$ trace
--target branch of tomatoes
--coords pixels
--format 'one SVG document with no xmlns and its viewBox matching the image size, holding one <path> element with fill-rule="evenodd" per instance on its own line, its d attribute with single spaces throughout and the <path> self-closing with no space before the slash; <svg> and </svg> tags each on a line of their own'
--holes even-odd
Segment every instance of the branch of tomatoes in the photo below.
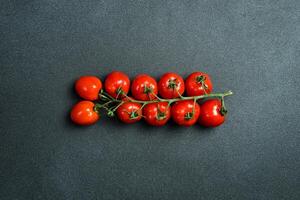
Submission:
<svg viewBox="0 0 300 200">
<path fill-rule="evenodd" d="M 109 117 L 117 116 L 122 122 L 129 123 L 134 123 L 144 118 L 148 124 L 156 126 L 163 126 L 171 117 L 178 125 L 191 126 L 197 122 L 206 127 L 215 127 L 220 125 L 224 122 L 227 111 L 225 104 L 224 97 L 232 95 L 232 91 L 221 93 L 212 93 L 213 86 L 209 75 L 202 72 L 195 72 L 189 75 L 184 81 L 182 77 L 175 73 L 167 73 L 163 75 L 157 84 L 155 79 L 150 76 L 145 74 L 141 74 L 135 77 L 131 83 L 128 76 L 122 72 L 114 71 L 106 77 L 103 89 L 101 80 L 94 76 L 83 76 L 78 79 L 75 84 L 75 88 L 78 95 L 86 100 L 78 103 L 74 106 L 71 112 L 71 118 L 76 124 L 83 125 L 89 125 L 94 123 L 99 120 L 101 109 L 104 109 Z M 132 97 L 128 95 L 130 91 Z M 185 91 L 186 96 L 182 96 Z"/>
<path fill-rule="evenodd" d="M 123 93 L 120 94 L 124 95 L 124 99 L 119 99 L 111 97 L 111 96 L 102 90 L 99 94 L 100 100 L 102 100 L 98 103 L 95 103 L 95 105 L 94 109 L 96 112 L 100 112 L 100 109 L 103 108 L 107 110 L 108 116 L 112 117 L 115 114 L 111 114 L 116 111 L 115 107 L 107 107 L 107 105 L 114 104 L 114 103 L 118 105 L 119 106 L 126 102 L 133 102 L 137 103 L 142 104 L 142 107 L 146 106 L 147 104 L 163 102 L 167 102 L 169 107 L 170 105 L 176 102 L 190 100 L 197 101 L 202 99 L 215 98 L 220 99 L 222 104 L 221 110 L 220 110 L 222 115 L 224 115 L 228 112 L 225 106 L 224 97 L 228 96 L 233 95 L 233 91 L 229 91 L 222 93 L 218 93 L 208 94 L 196 96 L 187 97 L 181 96 L 180 98 L 170 99 L 163 99 L 158 97 L 158 98 L 152 100 L 144 101 L 134 99 L 130 97 Z"/>
</svg>

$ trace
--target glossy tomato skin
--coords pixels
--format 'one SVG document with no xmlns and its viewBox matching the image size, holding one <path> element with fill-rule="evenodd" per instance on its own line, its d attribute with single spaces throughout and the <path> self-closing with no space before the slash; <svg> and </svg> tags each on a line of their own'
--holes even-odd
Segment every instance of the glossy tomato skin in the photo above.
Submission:
<svg viewBox="0 0 300 200">
<path fill-rule="evenodd" d="M 99 120 L 100 116 L 97 112 L 94 111 L 94 103 L 90 101 L 81 101 L 79 102 L 73 106 L 72 110 L 70 115 L 73 122 L 79 125 L 89 125 L 93 124 Z"/>
<path fill-rule="evenodd" d="M 179 93 L 181 95 L 184 93 L 185 87 L 183 78 L 179 75 L 175 73 L 169 72 L 167 73 L 166 73 L 161 77 L 159 82 L 158 83 L 158 91 L 161 97 L 166 99 L 170 99 L 179 97 Z"/>
<path fill-rule="evenodd" d="M 222 107 L 221 105 L 221 101 L 217 99 L 211 99 L 206 101 L 201 105 L 200 104 L 201 112 L 198 122 L 199 120 L 200 125 L 207 127 L 215 127 L 221 125 L 225 120 L 225 116 L 220 113 Z"/>
<path fill-rule="evenodd" d="M 130 80 L 128 76 L 124 73 L 119 71 L 112 71 L 106 78 L 104 84 L 105 91 L 110 95 L 115 98 L 117 97 L 118 93 L 118 89 L 121 89 L 125 95 L 126 94 L 127 94 L 130 88 Z M 119 94 L 118 99 L 120 96 L 120 99 L 122 95 Z"/>
<path fill-rule="evenodd" d="M 167 102 L 159 102 L 155 103 L 151 103 L 146 105 L 143 109 L 143 115 L 147 123 L 153 126 L 160 126 L 165 125 L 170 118 L 170 107 Z"/>
<path fill-rule="evenodd" d="M 93 101 L 98 99 L 99 92 L 102 88 L 102 83 L 100 79 L 94 76 L 82 76 L 76 81 L 75 85 L 75 89 L 78 95 L 83 99 Z"/>
<path fill-rule="evenodd" d="M 213 89 L 213 85 L 212 83 L 209 75 L 205 73 L 201 72 L 194 72 L 188 76 L 185 81 L 186 92 L 187 96 L 197 96 L 211 93 Z M 206 85 L 206 89 L 205 87 Z"/>
<path fill-rule="evenodd" d="M 150 100 L 156 99 L 155 94 L 156 96 L 158 92 L 157 89 L 157 83 L 155 79 L 148 75 L 144 74 L 139 74 L 141 75 L 136 76 L 132 83 L 131 88 L 131 92 L 134 99 L 145 101 Z M 147 92 L 147 88 L 151 90 Z M 154 93 L 155 95 L 152 94 Z"/>
<path fill-rule="evenodd" d="M 178 125 L 185 126 L 190 126 L 196 123 L 198 119 L 200 112 L 200 107 L 197 102 L 194 104 L 194 101 L 192 100 L 186 100 L 182 101 L 175 102 L 173 106 L 172 104 L 171 110 L 171 114 L 172 118 Z M 187 119 L 187 117 L 188 113 L 192 113 L 194 105 L 196 105 L 195 106 L 194 115 L 189 119 Z"/>
<path fill-rule="evenodd" d="M 125 123 L 130 124 L 138 121 L 141 120 L 142 116 L 142 113 L 141 104 L 133 102 L 124 102 L 117 110 L 117 115 L 120 120 Z M 131 116 L 133 117 L 135 118 L 131 118 Z"/>
</svg>

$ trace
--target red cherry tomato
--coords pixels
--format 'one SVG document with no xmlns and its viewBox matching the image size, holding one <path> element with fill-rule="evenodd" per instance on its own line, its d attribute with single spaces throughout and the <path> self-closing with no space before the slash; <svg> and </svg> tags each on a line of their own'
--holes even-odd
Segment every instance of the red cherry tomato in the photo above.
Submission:
<svg viewBox="0 0 300 200">
<path fill-rule="evenodd" d="M 202 126 L 209 127 L 215 127 L 221 125 L 225 120 L 225 116 L 221 114 L 221 110 L 222 106 L 221 105 L 221 101 L 217 99 L 212 99 L 205 101 L 201 106 L 200 104 L 201 109 L 201 113 L 199 117 L 199 122 Z"/>
<path fill-rule="evenodd" d="M 144 101 L 156 99 L 155 94 L 156 96 L 158 92 L 157 89 L 157 84 L 155 80 L 155 79 L 148 75 L 144 74 L 139 74 L 141 75 L 136 76 L 132 83 L 131 88 L 131 92 L 133 97 L 138 100 L 142 100 Z"/>
<path fill-rule="evenodd" d="M 143 109 L 143 115 L 147 123 L 154 126 L 161 126 L 167 123 L 167 122 L 170 118 L 170 107 L 167 102 L 158 102 L 156 103 L 151 103 L 146 105 Z"/>
<path fill-rule="evenodd" d="M 163 75 L 158 83 L 158 91 L 161 97 L 168 99 L 175 98 L 176 98 L 183 94 L 185 89 L 184 82 L 184 81 L 181 76 L 177 75 L 179 74 L 168 72 L 170 73 L 166 73 Z"/>
<path fill-rule="evenodd" d="M 172 105 L 171 110 L 171 115 L 173 120 L 179 125 L 186 126 L 190 126 L 196 123 L 200 113 L 200 107 L 196 101 L 195 104 L 193 100 L 185 100 L 183 101 L 179 101 L 175 103 Z"/>
<path fill-rule="evenodd" d="M 102 88 L 102 83 L 100 79 L 94 76 L 82 76 L 76 81 L 75 85 L 75 89 L 78 95 L 82 98 L 86 100 L 91 100 L 89 101 L 97 100 L 98 98 L 99 92 Z"/>
<path fill-rule="evenodd" d="M 118 71 L 115 71 L 111 73 L 106 77 L 104 84 L 105 91 L 110 95 L 115 98 L 118 97 L 122 97 L 121 92 L 120 94 L 121 90 L 124 94 L 127 94 L 130 88 L 130 80 L 128 76 L 122 72 Z"/>
<path fill-rule="evenodd" d="M 185 81 L 186 92 L 187 96 L 197 96 L 211 93 L 213 88 L 213 86 L 209 75 L 205 73 L 201 72 L 195 72 L 191 74 L 190 74 Z"/>
<path fill-rule="evenodd" d="M 117 115 L 119 119 L 123 122 L 128 123 L 128 124 L 136 122 L 142 119 L 142 113 L 141 104 L 133 102 L 124 102 L 117 110 Z"/>
<path fill-rule="evenodd" d="M 97 112 L 94 111 L 94 103 L 90 101 L 80 101 L 79 103 L 75 104 L 71 111 L 71 118 L 74 123 L 81 125 L 89 125 L 93 124 L 99 120 L 100 116 Z"/>
</svg>

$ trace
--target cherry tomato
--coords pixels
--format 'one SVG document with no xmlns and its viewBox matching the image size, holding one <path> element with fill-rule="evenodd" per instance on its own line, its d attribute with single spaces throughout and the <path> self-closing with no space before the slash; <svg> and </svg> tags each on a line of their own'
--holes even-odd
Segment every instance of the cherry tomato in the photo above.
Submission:
<svg viewBox="0 0 300 200">
<path fill-rule="evenodd" d="M 161 126 L 167 123 L 167 122 L 170 118 L 170 107 L 167 102 L 158 102 L 156 103 L 151 103 L 146 105 L 143 109 L 143 115 L 147 123 L 154 126 Z"/>
<path fill-rule="evenodd" d="M 120 93 L 122 92 L 125 94 L 127 94 L 130 88 L 130 80 L 128 76 L 122 72 L 118 71 L 114 71 L 108 75 L 105 80 L 104 85 L 105 91 L 110 95 L 115 98 L 120 97 L 120 99 L 123 95 Z"/>
<path fill-rule="evenodd" d="M 158 83 L 158 91 L 161 97 L 162 97 L 167 99 L 176 98 L 183 94 L 185 89 L 184 82 L 184 81 L 181 76 L 177 75 L 179 74 L 168 72 L 170 73 L 166 73 L 163 75 Z"/>
<path fill-rule="evenodd" d="M 221 107 L 222 109 L 221 102 L 221 101 L 217 99 L 212 99 L 205 101 L 201 106 L 200 104 L 201 112 L 201 113 L 199 117 L 199 122 L 202 126 L 209 127 L 215 127 L 221 125 L 225 120 L 225 115 L 221 113 Z"/>
<path fill-rule="evenodd" d="M 136 76 L 132 83 L 131 88 L 131 92 L 133 97 L 138 100 L 142 100 L 144 101 L 156 99 L 155 94 L 156 96 L 158 92 L 157 89 L 157 84 L 155 79 L 148 75 L 144 74 L 139 74 L 141 75 Z"/>
<path fill-rule="evenodd" d="M 196 123 L 200 113 L 200 107 L 196 101 L 195 104 L 193 100 L 185 100 L 183 101 L 179 101 L 175 103 L 172 105 L 171 110 L 171 115 L 173 120 L 179 125 L 186 126 L 190 126 Z"/>
<path fill-rule="evenodd" d="M 75 89 L 78 95 L 82 98 L 86 100 L 91 100 L 89 101 L 97 100 L 98 98 L 99 92 L 102 88 L 102 83 L 100 79 L 94 76 L 82 76 L 76 81 L 75 85 Z"/>
<path fill-rule="evenodd" d="M 141 120 L 142 116 L 142 113 L 141 104 L 133 102 L 124 102 L 117 110 L 117 115 L 118 117 L 121 121 L 130 124 L 128 123 L 133 123 L 138 121 Z"/>
<path fill-rule="evenodd" d="M 213 86 L 209 75 L 205 73 L 201 72 L 195 72 L 191 74 L 190 74 L 185 81 L 186 92 L 187 96 L 197 96 L 211 93 L 213 88 Z"/>
<path fill-rule="evenodd" d="M 99 120 L 100 116 L 97 112 L 94 111 L 94 103 L 90 101 L 81 101 L 74 105 L 74 106 L 71 111 L 71 118 L 74 123 L 81 125 L 89 125 L 93 124 Z"/>
</svg>

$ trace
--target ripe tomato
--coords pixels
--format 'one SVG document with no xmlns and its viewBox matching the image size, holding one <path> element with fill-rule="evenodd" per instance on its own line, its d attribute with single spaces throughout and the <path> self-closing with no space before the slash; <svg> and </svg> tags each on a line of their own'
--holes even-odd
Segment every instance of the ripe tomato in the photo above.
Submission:
<svg viewBox="0 0 300 200">
<path fill-rule="evenodd" d="M 171 110 L 171 115 L 173 120 L 179 125 L 186 126 L 190 126 L 196 123 L 200 113 L 200 107 L 196 101 L 195 104 L 193 100 L 185 100 L 183 101 L 179 101 L 175 103 L 172 105 Z"/>
<path fill-rule="evenodd" d="M 161 97 L 168 99 L 175 98 L 176 98 L 183 94 L 185 89 L 184 82 L 184 81 L 181 76 L 177 75 L 179 74 L 168 72 L 170 73 L 166 73 L 163 75 L 158 83 L 158 91 Z"/>
<path fill-rule="evenodd" d="M 138 121 L 141 120 L 142 116 L 142 113 L 141 104 L 133 102 L 124 102 L 117 110 L 117 115 L 119 119 L 123 122 L 128 123 L 133 123 Z"/>
<path fill-rule="evenodd" d="M 141 75 L 136 76 L 132 83 L 131 87 L 131 91 L 132 95 L 135 99 L 144 101 L 156 99 L 155 94 L 156 96 L 158 92 L 157 89 L 157 84 L 155 79 L 148 75 L 144 74 L 139 74 Z"/>
<path fill-rule="evenodd" d="M 225 121 L 225 117 L 226 116 L 222 115 L 221 110 L 222 106 L 221 105 L 221 101 L 218 99 L 212 99 L 205 101 L 201 106 L 200 104 L 201 109 L 201 113 L 199 117 L 199 123 L 204 126 L 207 127 L 215 127 L 220 125 Z"/>
<path fill-rule="evenodd" d="M 170 118 L 170 107 L 167 102 L 158 102 L 156 103 L 151 103 L 146 105 L 143 109 L 143 115 L 147 123 L 154 126 L 161 126 L 167 123 L 167 122 Z"/>
<path fill-rule="evenodd" d="M 74 106 L 71 111 L 71 118 L 74 123 L 81 125 L 89 125 L 93 124 L 97 121 L 99 120 L 100 116 L 97 112 L 94 111 L 94 103 L 90 101 L 81 101 L 74 105 Z"/>
<path fill-rule="evenodd" d="M 114 71 L 108 75 L 105 80 L 104 85 L 105 91 L 114 98 L 118 97 L 122 97 L 123 96 L 118 92 L 122 91 L 125 94 L 127 94 L 129 90 L 130 86 L 130 80 L 128 76 L 122 72 L 118 71 Z M 119 95 L 117 94 L 119 93 Z"/>
<path fill-rule="evenodd" d="M 210 77 L 208 74 L 201 72 L 193 72 L 195 73 L 190 74 L 185 81 L 186 92 L 187 96 L 197 96 L 211 93 L 213 88 L 212 81 L 211 83 Z"/>
<path fill-rule="evenodd" d="M 82 76 L 76 81 L 75 85 L 75 89 L 78 95 L 82 98 L 86 100 L 91 100 L 89 101 L 97 100 L 98 98 L 99 92 L 102 88 L 102 83 L 100 79 L 94 76 Z"/>
</svg>

